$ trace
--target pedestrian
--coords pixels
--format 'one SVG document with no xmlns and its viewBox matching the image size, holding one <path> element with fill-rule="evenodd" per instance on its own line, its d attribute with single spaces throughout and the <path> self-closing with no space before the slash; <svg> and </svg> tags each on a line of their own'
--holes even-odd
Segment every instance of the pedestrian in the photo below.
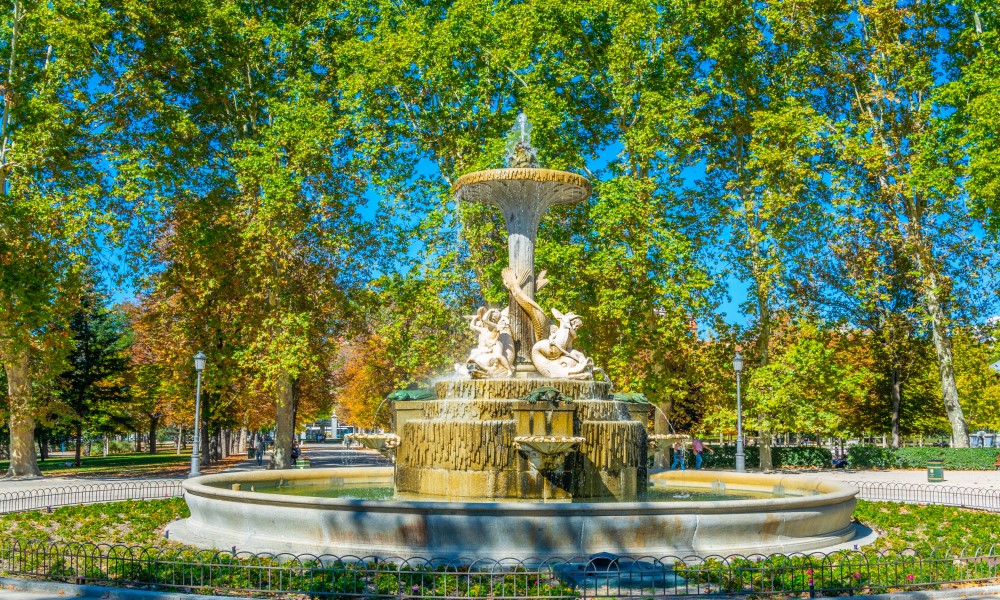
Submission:
<svg viewBox="0 0 1000 600">
<path fill-rule="evenodd" d="M 262 466 L 263 462 L 263 458 L 265 449 L 265 444 L 263 436 L 258 436 L 255 446 L 255 455 L 258 466 Z"/>
<path fill-rule="evenodd" d="M 290 455 L 292 464 L 295 465 L 300 455 L 300 448 L 297 440 L 293 438 L 293 442 L 290 451 Z"/>
<path fill-rule="evenodd" d="M 697 437 L 695 437 L 692 442 L 692 446 L 695 459 L 695 469 L 697 470 L 701 468 L 703 461 L 703 452 L 706 451 L 710 453 L 714 452 L 708 447 Z"/>
<path fill-rule="evenodd" d="M 681 470 L 685 470 L 684 457 L 684 451 L 683 442 L 677 441 L 672 445 L 673 455 L 673 462 L 670 468 L 671 471 L 678 468 Z"/>
</svg>

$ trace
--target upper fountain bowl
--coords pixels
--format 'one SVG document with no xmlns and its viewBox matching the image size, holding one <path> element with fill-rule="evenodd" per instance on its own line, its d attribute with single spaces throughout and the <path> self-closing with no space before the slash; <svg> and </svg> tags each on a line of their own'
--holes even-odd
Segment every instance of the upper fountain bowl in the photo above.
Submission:
<svg viewBox="0 0 1000 600">
<path fill-rule="evenodd" d="M 545 205 L 579 203 L 591 195 L 591 184 L 585 177 L 571 172 L 540 168 L 505 168 L 473 172 L 460 177 L 453 185 L 453 191 L 462 201 L 483 202 L 495 202 L 498 196 L 510 196 L 525 197 L 521 189 L 515 194 L 508 193 L 512 186 L 535 186 L 538 192 L 544 194 Z"/>
</svg>

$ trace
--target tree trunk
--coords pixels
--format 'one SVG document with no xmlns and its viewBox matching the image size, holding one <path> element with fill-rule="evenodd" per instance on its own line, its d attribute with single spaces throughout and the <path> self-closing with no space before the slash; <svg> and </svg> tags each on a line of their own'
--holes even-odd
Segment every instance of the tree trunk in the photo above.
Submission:
<svg viewBox="0 0 1000 600">
<path fill-rule="evenodd" d="M 901 398 L 901 385 L 900 372 L 898 367 L 893 367 L 892 372 L 891 390 L 892 402 L 892 448 L 901 448 L 900 414 Z"/>
<path fill-rule="evenodd" d="M 237 450 L 238 454 L 242 455 L 247 453 L 247 441 L 248 431 L 246 427 L 242 427 L 239 432 L 238 445 Z"/>
<path fill-rule="evenodd" d="M 157 452 L 157 442 L 156 438 L 159 415 L 150 415 L 150 421 L 148 437 L 148 453 L 154 456 Z"/>
<path fill-rule="evenodd" d="M 932 337 L 938 360 L 939 372 L 941 382 L 942 396 L 948 418 L 951 424 L 954 447 L 969 448 L 969 433 L 959 398 L 954 370 L 952 348 L 950 338 L 945 329 L 945 314 L 935 291 L 932 287 L 924 293 L 924 303 L 931 317 Z M 936 283 L 933 277 L 931 283 Z"/>
<path fill-rule="evenodd" d="M 74 433 L 76 447 L 75 450 L 75 456 L 73 466 L 75 468 L 80 468 L 82 464 L 81 456 L 82 452 L 82 424 L 78 422 L 75 424 Z"/>
<path fill-rule="evenodd" d="M 771 435 L 765 431 L 762 428 L 758 437 L 758 444 L 760 461 L 760 469 L 764 471 L 773 469 L 772 451 L 771 447 L 772 443 Z"/>
<path fill-rule="evenodd" d="M 36 428 L 38 441 L 38 450 L 40 458 L 43 461 L 49 458 L 49 437 L 45 428 Z"/>
<path fill-rule="evenodd" d="M 134 450 L 137 454 L 142 451 L 142 436 L 137 427 L 134 431 L 134 440 L 135 438 L 134 446 Z"/>
<path fill-rule="evenodd" d="M 210 402 L 209 394 L 202 394 L 202 417 L 201 426 L 199 434 L 201 439 L 196 442 L 193 439 L 193 444 L 197 443 L 201 445 L 199 450 L 201 463 L 206 465 L 211 463 L 210 449 L 209 422 L 209 417 L 210 412 L 209 408 Z"/>
<path fill-rule="evenodd" d="M 176 447 L 176 454 L 180 455 L 183 445 L 183 437 L 184 431 L 182 426 L 178 426 L 177 430 Z"/>
<path fill-rule="evenodd" d="M 35 451 L 34 438 L 35 424 L 31 409 L 31 388 L 29 372 L 29 355 L 27 349 L 10 356 L 4 357 L 4 366 L 8 384 L 8 398 L 10 415 L 9 424 L 10 435 L 9 448 L 10 461 L 6 476 L 41 476 Z"/>
<path fill-rule="evenodd" d="M 290 454 L 294 433 L 295 400 L 294 391 L 294 383 L 290 375 L 286 372 L 282 372 L 278 377 L 277 388 L 278 396 L 277 400 L 275 442 L 269 469 L 287 469 L 292 467 Z"/>
<path fill-rule="evenodd" d="M 103 439 L 103 456 L 106 457 L 108 456 L 110 452 L 109 443 L 109 436 L 104 434 Z"/>
</svg>

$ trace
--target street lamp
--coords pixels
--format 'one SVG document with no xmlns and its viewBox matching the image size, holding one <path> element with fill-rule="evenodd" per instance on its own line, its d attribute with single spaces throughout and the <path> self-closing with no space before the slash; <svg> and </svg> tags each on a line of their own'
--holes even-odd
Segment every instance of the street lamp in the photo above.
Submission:
<svg viewBox="0 0 1000 600">
<path fill-rule="evenodd" d="M 195 415 L 194 428 L 194 439 L 192 447 L 192 451 L 190 477 L 195 477 L 200 475 L 200 458 L 199 454 L 200 444 L 200 398 L 201 376 L 206 364 L 207 356 L 199 351 L 194 357 L 194 363 L 197 374 Z"/>
<path fill-rule="evenodd" d="M 745 458 L 743 438 L 742 419 L 741 393 L 740 386 L 740 375 L 743 368 L 744 359 L 738 350 L 733 360 L 733 368 L 736 374 L 737 392 L 737 433 L 735 463 L 737 472 L 745 472 Z"/>
</svg>

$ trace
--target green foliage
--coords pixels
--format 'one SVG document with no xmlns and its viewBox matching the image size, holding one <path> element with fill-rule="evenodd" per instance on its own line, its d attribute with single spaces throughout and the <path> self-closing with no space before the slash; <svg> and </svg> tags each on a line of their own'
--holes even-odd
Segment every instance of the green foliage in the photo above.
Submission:
<svg viewBox="0 0 1000 600">
<path fill-rule="evenodd" d="M 797 467 L 812 468 L 830 468 L 832 464 L 832 454 L 828 448 L 819 446 L 772 447 L 772 460 L 774 468 L 793 468 Z M 713 453 L 704 453 L 704 467 L 708 468 L 727 469 L 735 469 L 735 445 L 711 446 Z M 759 464 L 759 446 L 754 445 L 743 448 L 747 465 Z M 693 465 L 693 454 L 689 449 L 687 460 L 687 465 Z"/>
<path fill-rule="evenodd" d="M 897 467 L 897 458 L 895 452 L 890 448 L 884 448 L 880 446 L 859 445 L 855 445 L 848 448 L 847 459 L 847 464 L 848 468 L 881 468 L 888 469 Z"/>
<path fill-rule="evenodd" d="M 921 447 L 906 447 L 895 450 L 898 468 L 925 468 L 928 460 L 935 459 L 944 459 L 944 469 L 961 470 L 995 470 L 999 450 L 994 448 L 943 448 Z"/>
<path fill-rule="evenodd" d="M 47 540 L 53 542 L 84 542 L 157 546 L 167 545 L 162 533 L 163 528 L 172 521 L 189 516 L 187 505 L 181 497 L 159 500 L 134 501 L 55 508 L 51 513 L 37 511 L 0 515 L 0 529 L 10 536 L 30 540 Z"/>
<path fill-rule="evenodd" d="M 944 459 L 944 468 L 954 470 L 977 470 L 990 471 L 995 469 L 1000 449 L 992 448 L 944 448 L 928 446 L 923 447 L 883 448 L 879 446 L 855 445 L 848 450 L 848 468 L 919 469 L 926 468 L 928 460 Z"/>
<path fill-rule="evenodd" d="M 936 505 L 920 505 L 859 501 L 855 511 L 855 520 L 875 530 L 880 536 L 871 550 L 900 550 L 912 548 L 924 554 L 933 550 L 956 552 L 977 548 L 986 549 L 1000 543 L 1000 514 Z"/>
<path fill-rule="evenodd" d="M 793 446 L 791 447 L 780 447 L 772 450 L 773 457 L 777 466 L 784 467 L 807 467 L 830 468 L 832 465 L 832 455 L 830 450 L 826 447 L 814 446 Z"/>
</svg>

